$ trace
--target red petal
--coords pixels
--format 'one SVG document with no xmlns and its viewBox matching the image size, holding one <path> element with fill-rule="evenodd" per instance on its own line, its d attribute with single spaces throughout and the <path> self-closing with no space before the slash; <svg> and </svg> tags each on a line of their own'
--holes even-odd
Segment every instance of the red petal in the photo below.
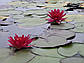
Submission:
<svg viewBox="0 0 84 63">
<path fill-rule="evenodd" d="M 7 44 L 11 47 L 14 47 L 10 44 Z"/>
<path fill-rule="evenodd" d="M 61 16 L 64 12 L 64 11 L 63 9 L 60 14 Z"/>
<path fill-rule="evenodd" d="M 54 10 L 55 14 L 57 11 L 55 8 Z"/>
<path fill-rule="evenodd" d="M 57 9 L 57 13 L 60 13 L 60 11 L 61 10 Z"/>
<path fill-rule="evenodd" d="M 65 14 L 61 16 L 63 17 L 67 14 L 65 13 Z"/>
</svg>

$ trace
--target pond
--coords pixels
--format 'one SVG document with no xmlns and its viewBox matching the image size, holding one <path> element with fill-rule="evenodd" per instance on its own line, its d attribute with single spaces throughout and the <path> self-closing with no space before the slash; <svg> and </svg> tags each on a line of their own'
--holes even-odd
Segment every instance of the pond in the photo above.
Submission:
<svg viewBox="0 0 84 63">
<path fill-rule="evenodd" d="M 43 0 L 0 0 L 0 63 L 48 63 L 84 63 L 84 21 L 83 23 L 84 17 L 84 1 L 80 0 Z"/>
</svg>

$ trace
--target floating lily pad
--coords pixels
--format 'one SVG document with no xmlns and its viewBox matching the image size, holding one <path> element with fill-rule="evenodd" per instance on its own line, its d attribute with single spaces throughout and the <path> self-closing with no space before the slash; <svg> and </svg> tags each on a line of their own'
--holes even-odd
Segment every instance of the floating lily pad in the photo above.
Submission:
<svg viewBox="0 0 84 63">
<path fill-rule="evenodd" d="M 28 5 L 29 3 L 25 1 L 26 2 L 22 1 L 15 1 L 13 2 L 9 2 L 8 4 L 13 6 L 16 7 L 24 7 Z"/>
<path fill-rule="evenodd" d="M 64 58 L 64 57 L 58 54 L 57 49 L 58 48 L 48 49 L 43 49 L 39 48 L 36 48 L 32 49 L 32 51 L 35 55 L 36 54 L 43 56 L 51 57 L 60 58 Z"/>
<path fill-rule="evenodd" d="M 11 6 L 6 4 L 2 5 L 0 5 L 0 11 L 4 11 L 13 10 L 15 9 Z"/>
<path fill-rule="evenodd" d="M 14 15 L 18 15 L 22 13 L 21 11 L 10 10 L 8 11 L 0 11 L 0 15 L 10 15 L 10 14 Z"/>
<path fill-rule="evenodd" d="M 24 19 L 16 20 L 16 22 L 22 22 L 24 23 L 18 25 L 21 26 L 26 27 L 24 26 L 28 27 L 32 26 L 41 25 L 46 23 L 45 19 L 35 18 L 22 18 Z"/>
<path fill-rule="evenodd" d="M 1 63 L 10 56 L 10 49 L 6 48 L 0 48 L 0 61 Z"/>
<path fill-rule="evenodd" d="M 45 15 L 47 15 L 48 14 L 46 10 L 34 10 L 30 11 L 26 11 L 25 10 L 24 15 L 34 14 L 35 15 L 42 15 L 40 16 Z"/>
<path fill-rule="evenodd" d="M 51 28 L 60 29 L 73 29 L 74 27 L 74 25 L 69 23 L 62 23 L 64 24 L 56 25 L 52 25 Z"/>
<path fill-rule="evenodd" d="M 13 18 L 16 19 L 20 19 L 25 17 L 22 15 L 14 15 Z"/>
<path fill-rule="evenodd" d="M 56 4 L 58 2 L 56 1 L 57 0 L 53 1 L 52 0 L 47 2 L 50 4 Z"/>
<path fill-rule="evenodd" d="M 7 26 L 13 24 L 7 21 L 2 21 L 0 24 L 0 26 Z"/>
<path fill-rule="evenodd" d="M 71 29 L 75 32 L 84 32 L 84 22 L 79 22 L 75 23 L 75 28 L 73 29 Z"/>
<path fill-rule="evenodd" d="M 56 58 L 46 57 L 37 56 L 29 62 L 27 63 L 59 63 L 60 59 L 58 58 Z"/>
<path fill-rule="evenodd" d="M 73 45 L 62 47 L 61 46 L 58 50 L 58 53 L 63 56 L 72 56 L 79 52 L 80 54 L 84 56 L 84 50 L 83 52 L 84 44 L 71 44 Z"/>
<path fill-rule="evenodd" d="M 49 47 L 56 47 L 60 46 L 71 43 L 72 42 L 67 42 L 65 38 L 57 36 L 49 36 L 51 37 L 47 37 L 44 39 L 39 38 L 39 39 L 33 42 L 33 44 L 36 44 L 33 46 L 40 47 L 44 47 L 42 48 Z M 60 39 L 61 39 L 61 40 L 60 41 Z"/>
<path fill-rule="evenodd" d="M 36 55 L 31 54 L 29 50 L 23 50 L 19 51 L 8 57 L 2 62 L 0 63 L 24 63 L 29 61 Z M 12 52 L 11 51 L 11 53 L 12 53 Z"/>
<path fill-rule="evenodd" d="M 43 16 L 39 15 L 31 15 L 35 18 L 46 18 L 48 16 L 46 15 L 41 15 Z"/>
<path fill-rule="evenodd" d="M 65 30 L 52 29 L 48 29 L 50 30 L 45 31 L 45 33 L 41 35 L 41 37 L 45 38 L 43 37 L 54 36 L 58 36 L 66 38 L 67 40 L 70 39 L 74 38 L 75 37 L 75 33 L 73 31 Z"/>
<path fill-rule="evenodd" d="M 69 57 L 71 58 L 66 58 L 61 60 L 60 63 L 84 63 L 84 58 L 80 57 Z"/>
<path fill-rule="evenodd" d="M 44 24 L 39 26 L 31 27 L 25 27 L 17 26 L 15 23 L 14 25 L 10 25 L 10 26 L 4 28 L 4 30 L 8 30 L 10 33 L 8 34 L 13 35 L 15 35 L 16 32 L 18 35 L 23 35 L 21 34 L 26 35 L 31 34 L 35 36 L 38 36 L 44 33 L 45 29 L 46 31 L 50 25 L 51 24 Z"/>
<path fill-rule="evenodd" d="M 68 20 L 73 20 L 75 22 L 83 22 L 84 15 L 66 15 L 65 18 L 66 16 Z"/>
</svg>

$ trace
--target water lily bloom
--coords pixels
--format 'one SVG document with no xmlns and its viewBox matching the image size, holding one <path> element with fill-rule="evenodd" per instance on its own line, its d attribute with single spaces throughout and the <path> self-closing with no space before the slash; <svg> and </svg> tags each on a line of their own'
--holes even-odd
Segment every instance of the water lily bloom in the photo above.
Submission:
<svg viewBox="0 0 84 63">
<path fill-rule="evenodd" d="M 51 17 L 45 20 L 48 20 L 48 24 L 49 23 L 53 24 L 51 23 L 55 24 L 59 24 L 67 18 L 62 18 L 67 14 L 63 12 L 65 11 L 64 10 L 60 11 L 59 9 L 56 10 L 55 8 L 53 11 L 52 9 L 50 13 L 50 10 L 48 16 Z"/>
<path fill-rule="evenodd" d="M 10 44 L 7 44 L 11 47 L 15 47 L 13 48 L 19 49 L 27 47 L 31 47 L 33 45 L 28 45 L 32 42 L 32 38 L 31 40 L 29 35 L 27 36 L 22 35 L 22 36 L 19 37 L 16 33 L 13 39 L 10 35 L 8 42 L 9 41 Z"/>
</svg>

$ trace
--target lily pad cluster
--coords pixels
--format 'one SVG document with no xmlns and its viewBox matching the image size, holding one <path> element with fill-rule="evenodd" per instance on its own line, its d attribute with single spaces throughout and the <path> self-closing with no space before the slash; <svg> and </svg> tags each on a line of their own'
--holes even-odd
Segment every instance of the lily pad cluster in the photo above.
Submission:
<svg viewBox="0 0 84 63">
<path fill-rule="evenodd" d="M 83 17 L 83 1 L 81 4 L 79 0 L 74 1 L 72 0 L 68 1 L 70 0 L 34 0 L 29 1 L 31 0 L 20 1 L 15 1 L 9 2 L 5 5 L 1 5 L 5 7 L 2 8 L 0 5 L 0 40 L 1 40 L 0 47 L 0 63 L 48 63 L 46 62 L 51 63 L 84 63 L 84 53 L 83 49 L 84 45 L 84 38 L 83 40 L 84 35 L 83 26 L 84 26 Z M 73 10 L 67 10 L 71 8 L 73 8 Z M 8 38 L 9 36 L 9 40 Z"/>
</svg>

